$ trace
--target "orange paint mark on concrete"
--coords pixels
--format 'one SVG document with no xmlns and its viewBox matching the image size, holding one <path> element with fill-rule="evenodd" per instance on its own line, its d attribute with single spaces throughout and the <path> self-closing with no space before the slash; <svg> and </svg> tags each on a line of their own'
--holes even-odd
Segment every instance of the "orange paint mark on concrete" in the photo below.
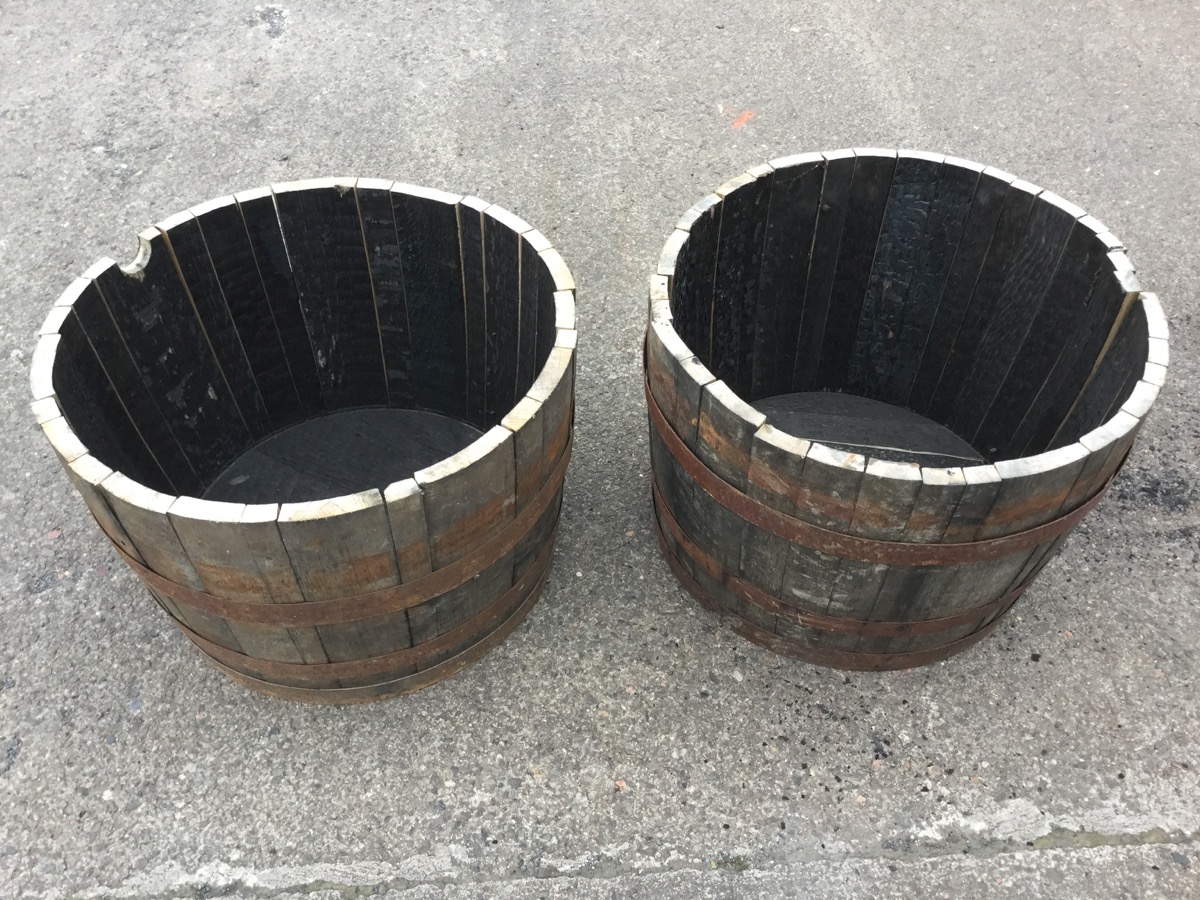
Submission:
<svg viewBox="0 0 1200 900">
<path fill-rule="evenodd" d="M 741 129 L 757 115 L 754 111 L 746 111 L 737 117 L 732 123 L 732 129 Z"/>
</svg>

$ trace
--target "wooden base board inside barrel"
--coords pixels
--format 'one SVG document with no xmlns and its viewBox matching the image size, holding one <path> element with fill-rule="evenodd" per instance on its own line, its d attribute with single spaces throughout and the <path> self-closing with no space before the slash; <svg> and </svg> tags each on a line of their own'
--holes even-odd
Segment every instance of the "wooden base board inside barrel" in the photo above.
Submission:
<svg viewBox="0 0 1200 900">
<path fill-rule="evenodd" d="M 916 666 L 958 652 L 985 635 L 1061 548 L 1071 528 L 1098 503 L 1124 460 L 1163 382 L 1168 355 L 1166 322 L 1155 296 L 1142 290 L 1119 241 L 1091 216 L 1058 196 L 1000 171 L 939 155 L 862 149 L 790 157 L 757 167 L 727 183 L 684 214 L 666 245 L 651 284 L 645 367 L 656 513 L 665 554 L 682 585 L 753 641 L 818 664 L 864 669 Z"/>
<path fill-rule="evenodd" d="M 511 631 L 537 599 L 549 568 L 572 437 L 574 366 L 574 283 L 563 261 L 542 235 L 511 213 L 473 198 L 372 179 L 324 179 L 250 191 L 197 206 L 142 233 L 142 252 L 128 268 L 102 259 L 69 287 L 44 324 L 32 371 L 35 413 L 68 475 L 114 546 L 178 626 L 219 668 L 257 690 L 314 702 L 353 702 L 416 689 L 462 669 Z"/>
</svg>

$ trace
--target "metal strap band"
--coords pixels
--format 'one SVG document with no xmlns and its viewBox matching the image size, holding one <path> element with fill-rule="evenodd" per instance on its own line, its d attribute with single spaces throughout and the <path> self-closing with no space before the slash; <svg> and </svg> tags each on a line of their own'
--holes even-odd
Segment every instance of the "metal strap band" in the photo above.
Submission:
<svg viewBox="0 0 1200 900">
<path fill-rule="evenodd" d="M 786 603 L 755 585 L 725 570 L 720 563 L 707 554 L 685 535 L 680 525 L 667 508 L 655 482 L 652 487 L 654 500 L 660 523 L 695 565 L 699 566 L 715 581 L 721 583 L 737 596 L 795 624 L 821 631 L 868 637 L 902 637 L 942 633 L 983 621 L 993 614 L 1004 612 L 1016 602 L 1029 585 L 1025 582 L 989 603 L 949 616 L 932 619 L 905 621 L 875 621 L 825 615 L 801 609 Z"/>
<path fill-rule="evenodd" d="M 409 666 L 419 667 L 480 632 L 493 623 L 502 622 L 527 600 L 531 588 L 539 589 L 546 576 L 557 528 L 538 557 L 512 586 L 486 608 L 435 639 L 383 655 L 347 661 L 310 664 L 266 660 L 237 652 L 203 637 L 176 619 L 175 623 L 186 636 L 209 656 L 229 667 L 258 677 L 315 683 L 388 675 Z"/>
<path fill-rule="evenodd" d="M 688 573 L 682 564 L 670 551 L 666 544 L 666 539 L 660 528 L 658 536 L 665 559 L 682 586 L 706 609 L 730 623 L 737 634 L 774 652 L 793 657 L 815 665 L 859 671 L 880 671 L 913 668 L 947 658 L 962 651 L 990 634 L 1004 620 L 1000 616 L 967 636 L 942 645 L 916 651 L 889 653 L 856 652 L 812 645 L 771 632 L 745 619 L 716 600 Z"/>
<path fill-rule="evenodd" d="M 832 531 L 790 516 L 747 495 L 712 472 L 685 444 L 666 419 L 651 393 L 647 381 L 645 391 L 651 423 L 671 454 L 696 484 L 721 505 L 745 520 L 781 538 L 832 556 L 874 564 L 921 566 L 940 566 L 994 560 L 1050 541 L 1074 527 L 1099 503 L 1120 470 L 1120 466 L 1098 491 L 1079 507 L 1064 515 L 1041 525 L 1005 536 L 964 543 L 922 543 L 879 540 Z"/>
<path fill-rule="evenodd" d="M 474 663 L 502 642 L 525 618 L 539 598 L 541 587 L 540 582 L 524 602 L 489 635 L 452 657 L 414 674 L 387 681 L 362 686 L 341 688 L 308 688 L 279 684 L 259 679 L 229 667 L 210 656 L 205 655 L 210 664 L 225 675 L 246 688 L 272 696 L 306 703 L 339 705 L 365 703 L 398 694 L 413 692 L 451 677 Z"/>
<path fill-rule="evenodd" d="M 185 606 L 236 622 L 251 624 L 303 627 L 339 624 L 372 618 L 416 606 L 466 583 L 517 546 L 559 495 L 571 453 L 571 443 L 568 443 L 553 471 L 530 504 L 499 532 L 462 558 L 415 580 L 374 591 L 330 600 L 276 604 L 235 601 L 201 591 L 165 578 L 131 557 L 115 544 L 118 553 L 146 584 Z"/>
</svg>

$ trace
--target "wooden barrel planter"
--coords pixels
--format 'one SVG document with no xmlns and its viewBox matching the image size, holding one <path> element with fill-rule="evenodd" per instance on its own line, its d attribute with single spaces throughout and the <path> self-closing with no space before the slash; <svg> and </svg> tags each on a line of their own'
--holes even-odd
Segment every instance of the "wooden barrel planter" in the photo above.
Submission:
<svg viewBox="0 0 1200 900">
<path fill-rule="evenodd" d="M 1162 385 L 1167 361 L 1167 326 L 1156 296 L 1142 291 L 1119 241 L 1084 210 L 1027 182 L 964 160 L 915 152 L 848 150 L 777 159 L 728 182 L 685 213 L 668 241 L 651 284 L 646 369 L 655 506 L 664 555 L 684 587 L 745 637 L 778 652 L 823 665 L 864 671 L 912 667 L 956 654 L 991 631 L 1113 481 Z"/>
<path fill-rule="evenodd" d="M 43 326 L 32 367 L 33 409 L 70 479 L 117 550 L 184 634 L 221 670 L 250 688 L 297 700 L 342 704 L 423 688 L 471 664 L 510 633 L 537 600 L 548 571 L 573 436 L 574 280 L 545 237 L 510 212 L 476 199 L 374 179 L 320 179 L 248 191 L 194 207 L 141 233 L 141 251 L 129 267 L 100 259 L 67 289 Z"/>
</svg>

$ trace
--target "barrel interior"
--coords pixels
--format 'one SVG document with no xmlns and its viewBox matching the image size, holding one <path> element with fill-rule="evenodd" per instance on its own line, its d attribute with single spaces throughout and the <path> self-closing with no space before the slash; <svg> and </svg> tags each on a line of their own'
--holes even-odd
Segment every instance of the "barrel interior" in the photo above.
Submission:
<svg viewBox="0 0 1200 900">
<path fill-rule="evenodd" d="M 962 457 L 954 465 L 1026 457 L 1069 445 L 1110 418 L 1129 397 L 1142 373 L 1147 335 L 1146 315 L 1130 298 L 1109 255 L 1120 246 L 1099 222 L 1055 195 L 999 171 L 953 159 L 914 153 L 843 151 L 778 160 L 769 171 L 740 177 L 694 211 L 674 267 L 669 297 L 675 330 L 701 363 L 782 430 L 844 446 L 858 445 L 877 458 L 899 438 L 945 432 L 931 446 L 901 446 L 914 461 L 936 465 L 937 453 Z M 829 408 L 818 396 L 832 391 L 910 412 L 908 426 L 852 440 L 838 433 L 814 434 L 809 425 Z M 860 406 L 855 416 L 860 427 L 873 417 Z"/>
<path fill-rule="evenodd" d="M 532 385 L 553 349 L 555 338 L 555 280 L 540 254 L 545 240 L 513 215 L 470 198 L 360 179 L 301 183 L 241 194 L 197 207 L 142 233 L 142 250 L 132 266 L 95 266 L 61 327 L 53 374 L 55 393 L 73 430 L 98 460 L 161 493 L 244 503 L 307 501 L 386 486 L 462 449 L 505 417 Z"/>
</svg>

